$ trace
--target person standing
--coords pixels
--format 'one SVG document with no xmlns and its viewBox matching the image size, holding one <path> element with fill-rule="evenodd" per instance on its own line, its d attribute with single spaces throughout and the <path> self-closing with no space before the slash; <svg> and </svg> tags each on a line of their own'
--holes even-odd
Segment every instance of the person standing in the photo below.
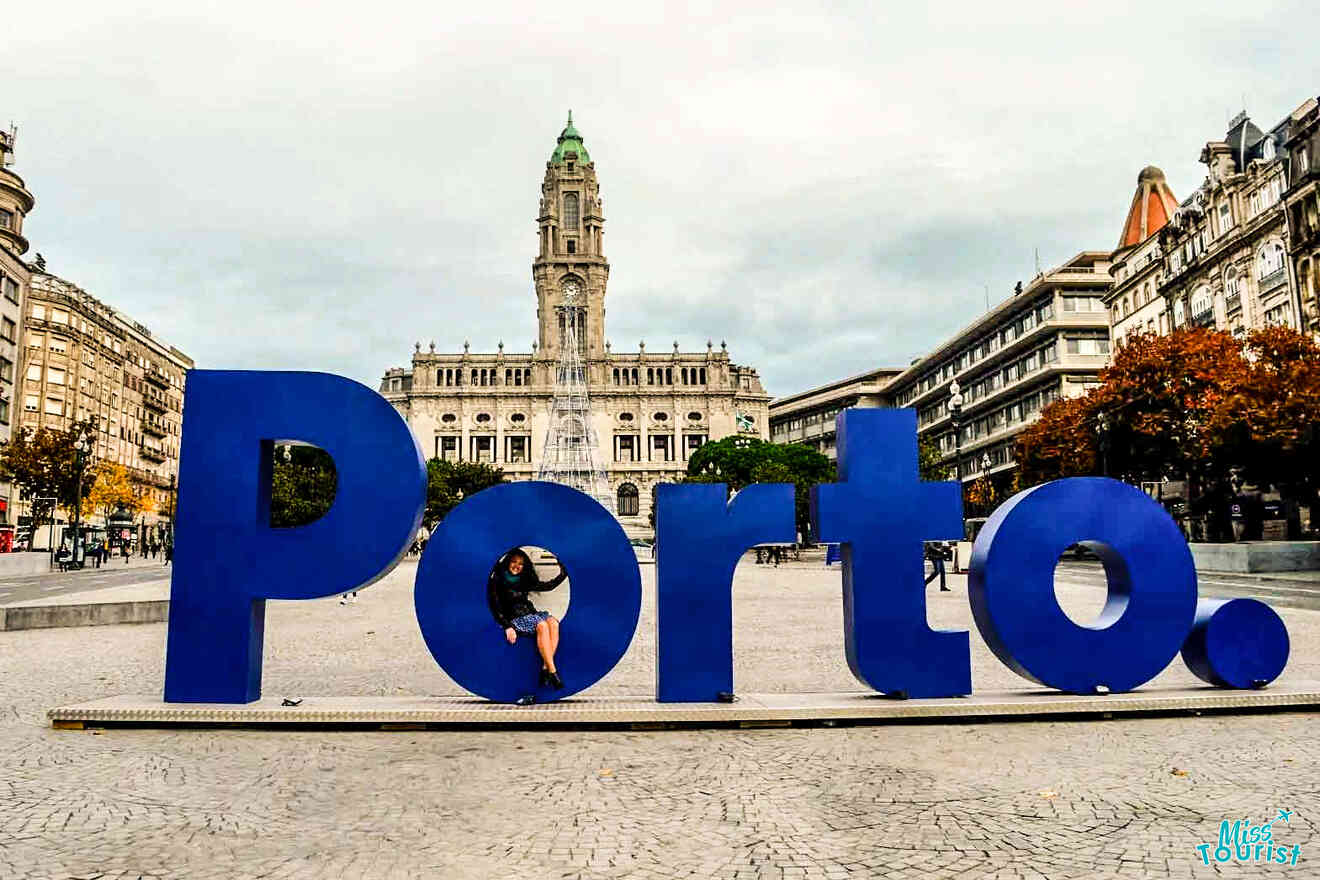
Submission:
<svg viewBox="0 0 1320 880">
<path fill-rule="evenodd" d="M 928 542 L 924 544 L 925 552 L 925 558 L 932 562 L 932 571 L 930 576 L 925 578 L 925 585 L 929 585 L 938 575 L 940 582 L 940 591 L 950 591 L 946 584 L 945 558 L 946 548 L 938 542 Z"/>
</svg>

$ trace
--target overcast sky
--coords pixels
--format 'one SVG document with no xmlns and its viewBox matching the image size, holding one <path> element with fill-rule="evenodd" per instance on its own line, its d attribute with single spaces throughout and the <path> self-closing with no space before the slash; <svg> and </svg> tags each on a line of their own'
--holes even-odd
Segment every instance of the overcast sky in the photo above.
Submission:
<svg viewBox="0 0 1320 880">
<path fill-rule="evenodd" d="M 25 231 L 52 271 L 126 312 L 209 368 L 329 370 L 375 385 L 386 367 L 407 364 L 415 340 L 442 350 L 528 349 L 537 329 L 531 279 L 540 181 L 569 107 L 597 168 L 606 215 L 607 333 L 616 350 L 666 350 L 676 338 L 686 351 L 726 338 L 734 361 L 759 367 L 768 392 L 778 396 L 880 365 L 905 365 L 974 317 L 1029 276 L 1082 250 L 1113 248 L 1141 167 L 1160 165 L 1180 200 L 1202 181 L 1198 152 L 1243 107 L 1265 129 L 1320 91 L 1316 3 L 1060 3 L 719 5 L 719 12 L 675 4 L 269 3 L 9 3 L 0 33 L 0 123 L 18 123 L 17 170 L 38 199 Z"/>
</svg>

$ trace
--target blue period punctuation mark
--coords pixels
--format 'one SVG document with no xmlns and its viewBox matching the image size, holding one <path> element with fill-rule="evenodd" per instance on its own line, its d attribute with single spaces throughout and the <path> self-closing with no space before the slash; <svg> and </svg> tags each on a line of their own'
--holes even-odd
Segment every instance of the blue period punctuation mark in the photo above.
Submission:
<svg viewBox="0 0 1320 880">
<path fill-rule="evenodd" d="M 1290 642 L 1285 624 L 1275 611 L 1263 602 L 1248 598 L 1219 599 L 1203 598 L 1198 603 L 1193 627 L 1182 648 L 1182 658 L 1190 670 L 1201 679 L 1218 687 L 1242 689 L 1262 687 L 1277 678 L 1286 666 L 1290 650 Z"/>
</svg>

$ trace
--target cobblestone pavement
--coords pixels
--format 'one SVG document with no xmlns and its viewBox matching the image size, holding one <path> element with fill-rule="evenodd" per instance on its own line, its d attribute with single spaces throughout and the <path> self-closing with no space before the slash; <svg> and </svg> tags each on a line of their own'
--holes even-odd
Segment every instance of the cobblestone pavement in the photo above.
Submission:
<svg viewBox="0 0 1320 880">
<path fill-rule="evenodd" d="M 157 624 L 0 633 L 0 878 L 501 878 L 1084 877 L 1317 876 L 1320 859 L 1320 776 L 1317 713 L 1078 722 L 911 725 L 852 728 L 687 731 L 301 732 L 178 730 L 53 731 L 45 724 L 46 707 L 116 694 L 160 692 L 165 628 Z M 426 653 L 412 615 L 411 584 L 416 564 L 406 564 L 348 607 L 331 600 L 268 603 L 265 690 L 268 695 L 458 693 Z M 736 685 L 746 691 L 858 690 L 842 658 L 838 572 L 799 562 L 776 569 L 743 564 L 735 584 Z M 1274 841 L 1302 847 L 1298 866 L 1201 864 L 1196 845 L 1216 842 L 1220 819 L 1272 819 L 1280 808 L 1294 811 L 1288 823 L 1274 822 Z M 644 619 L 628 655 L 591 693 L 647 693 L 653 682 L 652 568 L 646 566 Z M 1285 681 L 1320 680 L 1320 613 L 1284 607 L 1294 654 Z M 968 629 L 970 620 L 962 578 L 951 578 L 952 593 L 929 592 L 932 624 Z M 996 662 L 973 630 L 974 681 L 978 690 L 1021 688 L 1025 683 Z M 1094 587 L 1064 586 L 1060 596 L 1072 615 L 1094 615 L 1104 599 Z M 1191 677 L 1177 660 L 1151 687 L 1185 685 Z"/>
</svg>

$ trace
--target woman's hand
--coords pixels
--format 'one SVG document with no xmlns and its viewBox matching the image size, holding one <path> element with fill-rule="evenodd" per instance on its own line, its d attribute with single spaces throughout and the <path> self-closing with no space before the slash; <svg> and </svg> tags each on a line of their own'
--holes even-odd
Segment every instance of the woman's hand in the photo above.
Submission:
<svg viewBox="0 0 1320 880">
<path fill-rule="evenodd" d="M 513 627 L 507 627 L 505 630 L 505 635 L 506 639 L 509 644 L 515 644 L 517 636 L 516 631 Z"/>
</svg>

